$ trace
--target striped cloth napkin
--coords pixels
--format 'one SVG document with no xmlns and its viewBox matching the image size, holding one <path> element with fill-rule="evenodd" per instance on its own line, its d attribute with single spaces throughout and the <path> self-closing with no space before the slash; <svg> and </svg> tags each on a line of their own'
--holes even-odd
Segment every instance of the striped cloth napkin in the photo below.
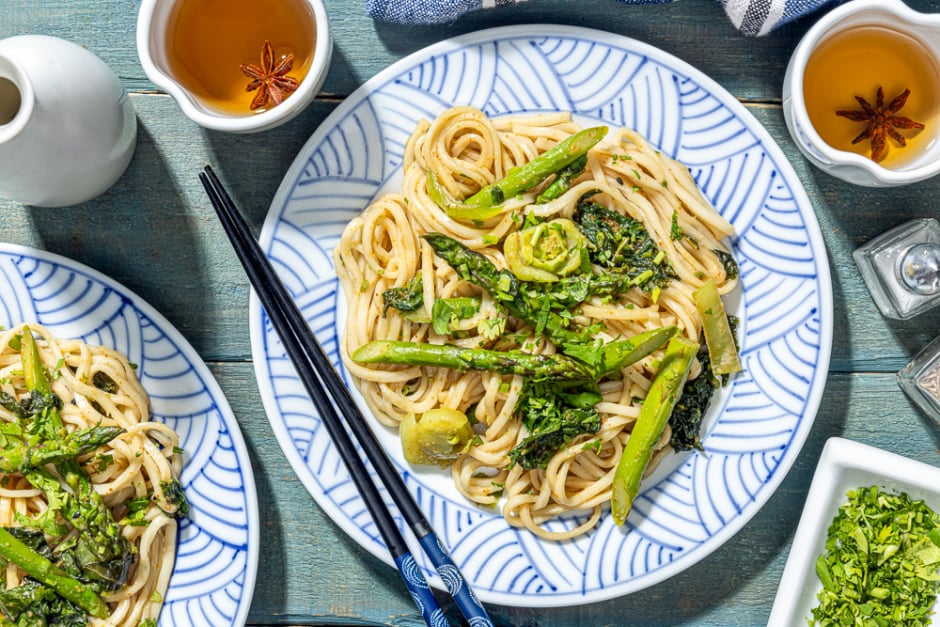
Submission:
<svg viewBox="0 0 940 627">
<path fill-rule="evenodd" d="M 420 24 L 435 24 L 452 22 L 466 12 L 517 3 L 525 0 L 366 0 L 367 14 L 374 19 L 391 23 L 415 25 Z M 818 9 L 834 0 L 716 0 L 723 5 L 728 16 L 736 28 L 746 35 L 755 36 L 764 35 L 784 24 Z M 620 0 L 632 4 L 660 4 L 672 0 Z"/>
</svg>

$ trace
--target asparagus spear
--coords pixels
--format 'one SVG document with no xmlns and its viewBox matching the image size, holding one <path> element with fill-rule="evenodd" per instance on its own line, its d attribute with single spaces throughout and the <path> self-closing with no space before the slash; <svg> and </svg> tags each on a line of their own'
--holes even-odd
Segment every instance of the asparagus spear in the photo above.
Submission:
<svg viewBox="0 0 940 627">
<path fill-rule="evenodd" d="M 542 192 L 535 201 L 539 204 L 548 202 L 561 196 L 571 185 L 571 181 L 578 177 L 584 172 L 587 162 L 586 154 L 582 156 L 558 171 L 555 178 Z"/>
<path fill-rule="evenodd" d="M 28 391 L 36 391 L 42 394 L 49 395 L 51 392 L 51 387 L 43 368 L 37 344 L 28 326 L 23 331 L 20 350 L 23 367 L 23 373 L 26 386 Z"/>
<path fill-rule="evenodd" d="M 465 200 L 459 200 L 451 197 L 441 185 L 433 171 L 429 171 L 427 177 L 427 187 L 429 195 L 433 201 L 455 219 L 474 220 L 485 220 L 501 212 L 500 204 L 506 199 L 533 188 L 553 174 L 558 173 L 583 156 L 607 134 L 608 129 L 605 125 L 583 130 L 567 138 L 527 163 L 510 169 L 504 178 L 483 188 Z"/>
<path fill-rule="evenodd" d="M 502 203 L 505 198 L 510 198 L 537 185 L 550 176 L 584 155 L 608 133 L 606 125 L 583 130 L 567 138 L 525 164 L 512 168 L 503 179 L 481 189 L 464 202 L 469 205 L 486 207 Z"/>
<path fill-rule="evenodd" d="M 616 524 L 621 525 L 625 522 L 639 489 L 640 482 L 653 453 L 653 447 L 660 437 L 685 384 L 694 357 L 700 346 L 682 335 L 672 338 L 667 346 L 662 362 L 652 382 L 648 393 L 616 469 L 612 484 L 612 515 Z"/>
<path fill-rule="evenodd" d="M 0 426 L 0 473 L 24 473 L 49 463 L 59 463 L 87 453 L 108 442 L 124 432 L 123 428 L 99 426 L 78 430 L 60 440 L 45 440 L 36 445 L 27 441 L 18 425 L 8 423 Z"/>
<path fill-rule="evenodd" d="M 581 345 L 569 345 L 570 356 L 565 354 L 539 355 L 517 350 L 503 351 L 403 341 L 375 340 L 362 345 L 352 355 L 353 360 L 360 363 L 379 363 L 453 368 L 460 370 L 474 370 L 495 371 L 505 374 L 517 374 L 536 380 L 576 381 L 581 380 L 596 381 L 638 361 L 665 344 L 677 331 L 677 327 L 671 326 L 642 332 L 630 339 L 601 344 Z"/>
<path fill-rule="evenodd" d="M 703 321 L 703 331 L 708 349 L 713 371 L 716 375 L 727 374 L 740 371 L 741 367 L 734 336 L 720 296 L 714 281 L 710 279 L 694 291 L 693 296 L 698 311 Z"/>
<path fill-rule="evenodd" d="M 484 288 L 502 304 L 510 314 L 533 325 L 539 334 L 545 333 L 555 345 L 585 341 L 589 339 L 586 334 L 567 329 L 567 321 L 550 308 L 551 302 L 547 299 L 533 298 L 524 293 L 517 278 L 509 271 L 499 269 L 483 255 L 468 248 L 456 240 L 445 235 L 437 233 L 428 233 L 423 236 L 438 255 L 450 264 L 461 278 Z"/>
<path fill-rule="evenodd" d="M 33 578 L 56 591 L 59 595 L 75 604 L 94 617 L 105 618 L 110 614 L 109 608 L 95 592 L 77 580 L 69 576 L 50 561 L 33 550 L 0 526 L 0 556 L 17 565 Z"/>
<path fill-rule="evenodd" d="M 501 213 L 503 209 L 499 203 L 486 206 L 473 205 L 455 198 L 441 185 L 434 171 L 428 170 L 426 180 L 428 195 L 435 204 L 444 209 L 448 216 L 458 220 L 481 221 L 486 220 Z"/>
<path fill-rule="evenodd" d="M 24 472 L 27 480 L 44 491 L 50 507 L 39 522 L 46 531 L 56 526 L 54 518 L 57 510 L 78 533 L 73 543 L 78 552 L 81 566 L 89 578 L 99 580 L 110 589 L 115 589 L 124 584 L 131 551 L 130 544 L 123 536 L 109 509 L 95 490 L 87 474 L 73 457 L 60 457 L 55 464 L 59 475 L 65 479 L 68 490 L 40 466 Z M 52 399 L 42 403 L 42 411 L 31 417 L 24 430 L 45 437 L 38 448 L 48 447 L 50 451 L 71 446 L 86 453 L 94 449 L 92 443 L 101 438 L 118 435 L 109 427 L 95 432 L 67 434 L 58 412 L 56 400 L 29 327 L 24 327 L 20 349 L 24 370 L 24 379 L 28 392 Z"/>
<path fill-rule="evenodd" d="M 615 341 L 604 344 L 597 343 L 591 344 L 571 344 L 564 347 L 565 354 L 590 364 L 594 366 L 595 379 L 599 379 L 619 371 L 647 356 L 662 346 L 677 333 L 678 328 L 674 326 L 668 326 L 642 332 L 629 339 Z"/>
<path fill-rule="evenodd" d="M 595 371 L 587 364 L 562 354 L 546 355 L 532 354 L 517 350 L 499 351 L 480 348 L 464 348 L 456 346 L 399 341 L 376 340 L 363 345 L 352 354 L 352 360 L 361 363 L 384 363 L 453 368 L 460 370 L 476 370 L 495 371 L 505 374 L 517 374 L 539 380 L 578 380 L 593 379 Z"/>
</svg>

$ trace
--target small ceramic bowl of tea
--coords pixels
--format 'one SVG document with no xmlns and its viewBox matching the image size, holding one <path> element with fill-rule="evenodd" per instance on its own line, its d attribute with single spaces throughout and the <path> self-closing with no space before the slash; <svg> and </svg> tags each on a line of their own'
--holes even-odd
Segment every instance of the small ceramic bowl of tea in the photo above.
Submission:
<svg viewBox="0 0 940 627">
<path fill-rule="evenodd" d="M 138 54 L 147 77 L 175 99 L 187 117 L 206 128 L 235 133 L 257 132 L 275 127 L 293 118 L 307 107 L 319 93 L 330 65 L 332 43 L 326 10 L 321 0 L 143 0 L 138 16 L 137 31 Z"/>
<path fill-rule="evenodd" d="M 788 65 L 783 88 L 783 111 L 790 134 L 807 159 L 825 172 L 846 181 L 868 187 L 892 187 L 916 182 L 940 174 L 940 15 L 915 12 L 899 0 L 853 0 L 826 13 L 808 31 L 795 50 Z"/>
</svg>

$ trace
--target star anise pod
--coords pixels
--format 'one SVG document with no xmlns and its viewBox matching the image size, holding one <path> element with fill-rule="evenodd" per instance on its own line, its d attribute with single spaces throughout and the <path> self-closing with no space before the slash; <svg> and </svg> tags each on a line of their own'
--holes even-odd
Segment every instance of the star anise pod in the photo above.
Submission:
<svg viewBox="0 0 940 627">
<path fill-rule="evenodd" d="M 258 91 L 250 105 L 250 110 L 256 110 L 267 106 L 269 101 L 273 102 L 273 106 L 281 103 L 291 93 L 299 87 L 299 80 L 286 75 L 292 69 L 294 54 L 288 54 L 279 60 L 275 59 L 274 50 L 272 44 L 266 40 L 261 51 L 261 67 L 253 64 L 241 64 L 240 69 L 251 80 L 247 86 L 246 91 Z"/>
<path fill-rule="evenodd" d="M 876 101 L 873 106 L 860 96 L 854 96 L 862 110 L 839 110 L 835 114 L 857 122 L 867 122 L 867 127 L 852 141 L 853 145 L 870 138 L 871 142 L 871 159 L 877 163 L 884 158 L 887 145 L 887 137 L 891 137 L 902 147 L 906 146 L 906 138 L 895 129 L 923 129 L 925 125 L 905 117 L 896 115 L 905 105 L 910 94 L 910 89 L 906 89 L 885 106 L 883 88 L 879 86 L 876 96 Z"/>
</svg>

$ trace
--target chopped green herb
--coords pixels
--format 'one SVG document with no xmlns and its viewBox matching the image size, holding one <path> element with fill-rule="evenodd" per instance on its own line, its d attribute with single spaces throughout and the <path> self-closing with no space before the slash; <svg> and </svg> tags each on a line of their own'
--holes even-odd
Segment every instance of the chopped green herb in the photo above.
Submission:
<svg viewBox="0 0 940 627">
<path fill-rule="evenodd" d="M 473 317 L 479 311 L 480 299 L 471 297 L 454 297 L 452 298 L 439 298 L 434 301 L 432 308 L 432 323 L 435 333 L 446 335 L 452 331 L 450 324 Z"/>
<path fill-rule="evenodd" d="M 140 497 L 129 500 L 126 505 L 128 511 L 126 515 L 120 522 L 120 524 L 134 526 L 147 526 L 149 523 L 146 518 L 146 513 L 149 507 L 150 501 L 149 497 Z"/>
<path fill-rule="evenodd" d="M 582 446 L 582 450 L 589 451 L 587 450 L 593 451 L 596 455 L 600 452 L 603 442 L 600 438 L 596 438 L 592 440 L 587 442 Z"/>
<path fill-rule="evenodd" d="M 681 239 L 683 235 L 678 223 L 678 212 L 674 210 L 672 216 L 671 228 L 670 235 L 670 239 L 675 241 Z"/>
<path fill-rule="evenodd" d="M 940 578 L 940 516 L 920 500 L 914 501 L 905 493 L 884 492 L 873 486 L 848 491 L 847 498 L 830 525 L 824 553 L 817 558 L 816 570 L 823 587 L 817 594 L 819 605 L 813 609 L 809 624 L 821 626 L 840 625 L 921 627 L 929 624 Z"/>
<path fill-rule="evenodd" d="M 480 320 L 477 326 L 478 333 L 486 340 L 494 340 L 499 338 L 505 331 L 507 320 L 508 319 L 500 317 L 498 318 L 489 318 Z"/>
</svg>

